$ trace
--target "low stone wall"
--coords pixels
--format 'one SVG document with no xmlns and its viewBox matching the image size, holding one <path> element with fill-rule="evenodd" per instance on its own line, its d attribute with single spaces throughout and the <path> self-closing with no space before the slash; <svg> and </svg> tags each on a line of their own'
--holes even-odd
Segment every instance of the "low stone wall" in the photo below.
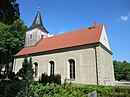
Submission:
<svg viewBox="0 0 130 97">
<path fill-rule="evenodd" d="M 128 82 L 127 80 L 126 82 L 122 81 L 117 81 L 116 80 L 115 85 L 120 86 L 130 86 L 130 81 Z"/>
</svg>

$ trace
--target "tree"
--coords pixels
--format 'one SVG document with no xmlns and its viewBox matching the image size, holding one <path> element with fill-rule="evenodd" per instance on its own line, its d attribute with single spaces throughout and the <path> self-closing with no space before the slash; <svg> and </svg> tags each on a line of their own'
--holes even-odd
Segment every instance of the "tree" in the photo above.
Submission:
<svg viewBox="0 0 130 97">
<path fill-rule="evenodd" d="M 26 57 L 23 62 L 22 65 L 22 67 L 17 74 L 21 79 L 22 77 L 22 80 L 25 80 L 27 72 L 29 68 L 29 64 L 27 58 L 28 57 Z"/>
<path fill-rule="evenodd" d="M 7 51 L 6 47 L 5 46 L 5 41 L 3 40 L 4 36 L 4 32 L 7 33 L 8 33 L 7 29 L 8 29 L 7 25 L 6 25 L 2 23 L 0 23 L 0 72 L 1 74 L 1 70 L 4 64 L 5 64 L 5 60 L 4 57 L 5 59 L 5 54 Z"/>
<path fill-rule="evenodd" d="M 15 1 L 17 0 L 0 0 L 0 75 L 1 73 L 2 67 L 6 67 L 5 70 L 6 73 L 7 71 L 7 75 L 8 74 L 10 66 L 9 65 L 10 62 L 13 61 L 13 55 L 17 53 L 20 48 L 22 47 L 24 38 L 25 31 L 27 27 L 25 26 L 24 25 L 23 21 L 22 21 L 19 19 L 20 15 L 19 8 L 19 4 Z M 22 41 L 22 46 L 21 44 Z"/>
<path fill-rule="evenodd" d="M 0 0 L 0 21 L 6 24 L 12 24 L 15 20 L 19 19 L 20 15 L 19 8 L 19 4 L 15 2 L 17 1 L 15 0 Z"/>
<path fill-rule="evenodd" d="M 17 20 L 12 24 L 10 25 L 5 24 L 0 22 L 0 74 L 1 72 L 1 68 L 4 67 L 2 66 L 6 64 L 6 67 L 9 67 L 9 63 L 13 61 L 13 57 L 19 50 L 23 48 L 24 44 L 25 34 L 27 27 L 25 26 L 23 21 L 19 19 Z M 8 68 L 6 70 L 8 73 Z"/>
<path fill-rule="evenodd" d="M 36 95 L 34 89 L 34 81 L 33 77 L 34 71 L 32 64 L 32 58 L 28 59 L 30 60 L 28 62 L 27 56 L 24 60 L 23 64 L 21 65 L 23 65 L 21 69 L 19 70 L 18 74 L 21 78 L 22 76 L 22 78 L 24 85 L 21 90 L 16 97 L 36 97 Z"/>
<path fill-rule="evenodd" d="M 113 61 L 114 67 L 114 69 L 115 79 L 119 81 L 121 80 L 125 80 L 130 81 L 130 63 L 126 62 L 128 61 L 122 61 L 124 62 L 116 61 L 117 60 Z"/>
</svg>

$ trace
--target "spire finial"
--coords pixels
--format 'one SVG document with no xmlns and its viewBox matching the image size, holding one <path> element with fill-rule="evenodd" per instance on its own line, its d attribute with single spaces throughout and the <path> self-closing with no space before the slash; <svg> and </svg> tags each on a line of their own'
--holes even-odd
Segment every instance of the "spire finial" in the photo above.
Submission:
<svg viewBox="0 0 130 97">
<path fill-rule="evenodd" d="M 39 0 L 38 9 L 39 12 L 40 10 L 40 4 L 41 0 Z"/>
<path fill-rule="evenodd" d="M 38 10 L 39 12 L 40 10 L 40 5 L 39 3 Z"/>
</svg>

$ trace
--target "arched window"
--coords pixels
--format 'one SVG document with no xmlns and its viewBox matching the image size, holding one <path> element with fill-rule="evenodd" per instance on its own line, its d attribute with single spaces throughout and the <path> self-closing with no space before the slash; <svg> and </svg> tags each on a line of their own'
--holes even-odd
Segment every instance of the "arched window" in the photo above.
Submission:
<svg viewBox="0 0 130 97">
<path fill-rule="evenodd" d="M 50 62 L 50 75 L 54 75 L 54 61 L 50 61 L 49 64 Z"/>
<path fill-rule="evenodd" d="M 38 63 L 36 61 L 34 64 L 35 68 L 34 66 L 34 77 L 37 77 L 38 75 Z"/>
<path fill-rule="evenodd" d="M 69 61 L 70 74 L 70 79 L 75 79 L 75 61 L 72 59 L 67 60 Z"/>
</svg>

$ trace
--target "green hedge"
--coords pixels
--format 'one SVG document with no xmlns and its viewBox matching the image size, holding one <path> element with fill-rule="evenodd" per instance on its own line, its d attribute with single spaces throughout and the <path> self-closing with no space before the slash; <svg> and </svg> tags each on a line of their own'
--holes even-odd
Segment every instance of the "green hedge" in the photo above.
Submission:
<svg viewBox="0 0 130 97">
<path fill-rule="evenodd" d="M 130 97 L 130 87 L 122 86 L 109 86 L 93 85 L 75 85 L 70 83 L 66 83 L 66 81 L 64 84 L 60 85 L 54 84 L 55 83 L 49 84 L 49 83 L 45 85 L 41 84 L 38 84 L 36 81 L 35 84 L 35 92 L 37 96 L 38 97 L 88 97 L 88 93 L 90 93 L 95 90 L 97 91 L 98 97 Z M 0 89 L 2 94 L 0 94 L 0 97 L 15 97 L 15 96 L 23 85 L 24 84 L 20 81 L 1 81 L 0 84 Z M 10 89 L 7 89 L 7 91 L 4 91 L 7 86 L 7 85 L 11 85 Z"/>
<path fill-rule="evenodd" d="M 88 93 L 90 93 L 95 90 L 97 91 L 98 97 L 130 97 L 130 87 L 118 86 L 102 86 L 98 85 L 100 86 L 94 85 L 74 85 L 69 83 L 65 83 L 60 86 L 61 85 L 57 85 L 52 83 L 53 84 L 48 84 L 44 86 L 41 84 L 37 84 L 35 87 L 36 91 L 38 95 L 38 97 L 87 97 L 88 95 Z"/>
</svg>

